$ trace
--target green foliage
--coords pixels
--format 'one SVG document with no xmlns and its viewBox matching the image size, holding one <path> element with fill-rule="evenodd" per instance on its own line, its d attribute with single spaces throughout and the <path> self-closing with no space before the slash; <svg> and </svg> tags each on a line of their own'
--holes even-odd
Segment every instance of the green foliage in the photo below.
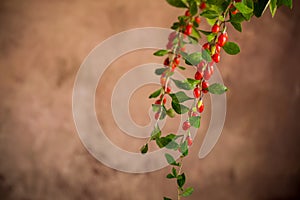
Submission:
<svg viewBox="0 0 300 200">
<path fill-rule="evenodd" d="M 158 56 L 164 56 L 165 55 L 170 51 L 166 50 L 159 50 L 154 53 L 153 54 L 153 55 Z"/>
<path fill-rule="evenodd" d="M 227 42 L 223 47 L 223 48 L 225 51 L 227 53 L 231 55 L 235 55 L 239 53 L 240 52 L 240 48 L 239 47 L 236 43 L 232 42 Z"/>
<path fill-rule="evenodd" d="M 196 128 L 199 128 L 200 126 L 200 121 L 201 117 L 199 116 L 191 116 L 189 119 L 189 121 L 191 125 L 192 126 Z"/>
<path fill-rule="evenodd" d="M 208 87 L 208 91 L 213 94 L 222 94 L 228 90 L 226 86 L 223 85 L 218 83 L 215 83 L 213 84 Z"/>
<path fill-rule="evenodd" d="M 186 197 L 191 195 L 194 191 L 195 190 L 191 187 L 190 187 L 186 189 L 185 189 L 181 195 L 181 196 Z"/>
<path fill-rule="evenodd" d="M 161 93 L 162 89 L 161 88 L 157 90 L 150 95 L 149 98 L 154 98 L 158 97 Z"/>
<path fill-rule="evenodd" d="M 182 2 L 184 1 L 181 0 L 166 0 L 169 4 L 175 7 L 182 8 L 187 8 L 186 4 Z"/>
<path fill-rule="evenodd" d="M 171 155 L 167 153 L 165 155 L 166 161 L 167 159 L 168 164 L 176 166 L 180 166 L 179 165 L 175 160 L 172 155 Z"/>
<path fill-rule="evenodd" d="M 173 102 L 177 103 L 181 103 L 186 101 L 189 100 L 194 99 L 190 97 L 189 97 L 182 91 L 179 92 L 170 94 L 169 94 L 172 99 Z"/>
</svg>

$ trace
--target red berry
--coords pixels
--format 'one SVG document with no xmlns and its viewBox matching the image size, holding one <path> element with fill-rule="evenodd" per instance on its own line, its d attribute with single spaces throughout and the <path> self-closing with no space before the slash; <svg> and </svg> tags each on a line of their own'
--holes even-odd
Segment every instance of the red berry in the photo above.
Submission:
<svg viewBox="0 0 300 200">
<path fill-rule="evenodd" d="M 221 49 L 221 46 L 218 44 L 215 45 L 216 49 L 216 53 L 220 53 Z"/>
<path fill-rule="evenodd" d="M 233 0 L 236 2 L 241 2 L 243 0 Z"/>
<path fill-rule="evenodd" d="M 196 80 L 200 80 L 204 77 L 203 76 L 202 72 L 197 71 L 195 74 L 195 78 Z"/>
<path fill-rule="evenodd" d="M 184 46 L 183 47 L 182 46 L 180 50 L 183 52 L 185 52 L 185 50 L 186 50 Z"/>
<path fill-rule="evenodd" d="M 206 3 L 202 2 L 200 5 L 200 9 L 202 9 L 202 10 L 206 8 Z"/>
<path fill-rule="evenodd" d="M 202 83 L 202 89 L 203 93 L 207 93 L 208 92 L 208 88 L 209 86 L 208 82 L 204 80 Z"/>
<path fill-rule="evenodd" d="M 202 103 L 198 108 L 199 113 L 202 113 L 204 110 L 204 104 Z"/>
<path fill-rule="evenodd" d="M 197 65 L 198 71 L 202 71 L 203 67 L 205 67 L 206 63 L 203 59 L 198 65 L 198 67 Z"/>
<path fill-rule="evenodd" d="M 179 65 L 180 62 L 180 58 L 179 57 L 175 57 L 174 59 L 174 63 L 177 65 Z"/>
<path fill-rule="evenodd" d="M 216 54 L 212 55 L 212 58 L 214 62 L 218 63 L 220 61 L 220 57 L 219 53 L 214 53 Z"/>
<path fill-rule="evenodd" d="M 169 87 L 167 87 L 165 91 L 168 95 L 171 91 L 171 88 Z"/>
<path fill-rule="evenodd" d="M 182 126 L 183 131 L 184 130 L 188 130 L 190 127 L 191 126 L 189 121 L 185 121 Z"/>
<path fill-rule="evenodd" d="M 190 16 L 191 15 L 189 10 L 188 9 L 185 13 L 185 16 Z"/>
<path fill-rule="evenodd" d="M 234 14 L 232 15 L 235 15 L 239 12 L 238 9 L 236 9 L 230 13 Z"/>
<path fill-rule="evenodd" d="M 193 142 L 192 138 L 189 136 L 186 138 L 188 146 L 192 146 Z"/>
<path fill-rule="evenodd" d="M 155 103 L 156 104 L 160 105 L 161 104 L 161 100 L 156 100 Z"/>
<path fill-rule="evenodd" d="M 208 67 L 204 72 L 204 78 L 205 80 L 209 80 L 212 74 L 210 69 Z"/>
<path fill-rule="evenodd" d="M 228 39 L 228 34 L 225 32 L 221 34 L 220 35 L 218 38 L 218 43 L 222 48 L 224 46 Z"/>
<path fill-rule="evenodd" d="M 218 24 L 214 24 L 212 28 L 212 33 L 218 33 L 220 29 L 219 25 Z"/>
<path fill-rule="evenodd" d="M 187 35 L 191 35 L 192 31 L 192 25 L 190 24 L 189 23 L 186 27 L 184 34 L 185 33 Z"/>
<path fill-rule="evenodd" d="M 158 112 L 154 114 L 156 115 L 154 116 L 156 120 L 158 120 L 160 116 L 160 113 Z"/>
<path fill-rule="evenodd" d="M 201 19 L 198 15 L 196 18 L 195 16 L 195 22 L 199 25 L 201 21 Z"/>
<path fill-rule="evenodd" d="M 169 63 L 169 58 L 166 58 L 164 61 L 164 65 L 167 66 L 169 66 L 170 62 Z"/>
<path fill-rule="evenodd" d="M 174 62 L 172 65 L 172 69 L 174 72 L 174 70 L 177 66 Z"/>
<path fill-rule="evenodd" d="M 195 98 L 199 98 L 201 94 L 201 92 L 199 88 L 197 87 L 196 87 L 193 92 Z"/>
<path fill-rule="evenodd" d="M 166 104 L 167 100 L 165 96 L 163 99 L 163 104 Z"/>
<path fill-rule="evenodd" d="M 209 65 L 209 69 L 212 75 L 214 72 L 214 68 L 213 63 Z"/>
<path fill-rule="evenodd" d="M 204 48 L 202 49 L 210 49 L 210 44 L 209 43 L 205 43 L 202 47 Z"/>
</svg>

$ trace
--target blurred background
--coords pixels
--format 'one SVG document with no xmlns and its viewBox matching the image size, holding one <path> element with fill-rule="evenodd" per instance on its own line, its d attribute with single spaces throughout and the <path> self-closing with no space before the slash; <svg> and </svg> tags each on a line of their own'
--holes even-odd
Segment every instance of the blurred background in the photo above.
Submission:
<svg viewBox="0 0 300 200">
<path fill-rule="evenodd" d="M 0 0 L 0 199 L 7 200 L 64 199 L 143 200 L 162 199 L 162 196 L 174 197 L 176 190 L 175 182 L 164 178 L 170 167 L 148 174 L 127 174 L 106 167 L 91 156 L 84 147 L 78 137 L 72 117 L 72 91 L 76 73 L 87 54 L 99 43 L 112 35 L 132 28 L 152 26 L 168 28 L 184 10 L 172 8 L 163 0 L 142 1 L 138 0 L 88 0 L 50 0 Z M 281 7 L 273 20 L 268 12 L 260 19 L 253 18 L 251 23 L 244 23 L 242 35 L 230 28 L 229 33 L 230 40 L 240 43 L 241 53 L 236 56 L 222 55 L 221 61 L 218 65 L 225 83 L 229 87 L 227 116 L 224 129 L 220 139 L 214 149 L 205 159 L 199 160 L 197 155 L 209 122 L 209 112 L 205 112 L 202 123 L 189 157 L 185 160 L 184 169 L 187 175 L 187 185 L 195 188 L 194 195 L 186 199 L 233 200 L 300 200 L 300 130 L 299 123 L 300 99 L 299 64 L 300 40 L 299 36 L 300 2 L 295 0 L 294 10 Z M 113 85 L 126 72 L 139 64 L 150 62 L 162 62 L 162 59 L 152 57 L 152 49 L 128 54 L 113 63 L 99 83 L 96 95 L 96 108 L 99 122 L 115 144 L 135 153 L 145 141 L 125 136 L 114 123 L 111 112 L 108 108 Z M 139 89 L 133 94 L 130 104 L 131 114 L 136 123 L 143 125 L 149 122 L 148 109 L 152 102 L 147 97 L 157 86 L 150 85 Z M 167 123 L 172 127 L 177 124 L 171 121 Z M 188 69 L 187 74 L 193 74 Z"/>
</svg>

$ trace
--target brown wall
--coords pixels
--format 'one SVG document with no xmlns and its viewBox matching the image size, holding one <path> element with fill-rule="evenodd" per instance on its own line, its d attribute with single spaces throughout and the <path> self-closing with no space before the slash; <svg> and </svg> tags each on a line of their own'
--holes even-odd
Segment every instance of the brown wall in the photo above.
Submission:
<svg viewBox="0 0 300 200">
<path fill-rule="evenodd" d="M 137 0 L 100 0 L 96 1 L 62 0 L 45 1 L 33 0 L 1 0 L 0 6 L 0 199 L 43 199 L 47 200 L 60 199 L 122 199 L 126 200 L 139 199 L 161 199 L 162 195 L 173 195 L 176 184 L 163 178 L 168 173 L 169 167 L 149 174 L 136 175 L 119 172 L 106 167 L 92 157 L 84 148 L 77 135 L 72 117 L 71 96 L 76 73 L 82 61 L 92 48 L 111 35 L 132 28 L 149 26 L 168 27 L 182 11 L 170 7 L 162 0 L 141 1 Z M 188 184 L 195 187 L 195 194 L 188 199 L 285 200 L 300 199 L 300 159 L 299 101 L 300 96 L 299 65 L 300 40 L 299 36 L 300 2 L 296 1 L 293 11 L 281 9 L 273 20 L 268 12 L 261 20 L 253 19 L 251 23 L 244 23 L 242 35 L 230 29 L 230 38 L 240 44 L 242 51 L 238 56 L 223 55 L 219 66 L 226 84 L 230 89 L 228 93 L 228 107 L 226 123 L 222 135 L 213 152 L 203 160 L 199 160 L 196 156 L 208 123 L 209 113 L 204 114 L 201 130 L 190 156 L 186 161 L 185 168 L 188 175 Z M 102 125 L 110 131 L 112 140 L 120 146 L 136 152 L 142 140 L 128 146 L 130 140 L 122 136 L 111 120 L 102 120 Z M 146 116 L 150 102 L 145 98 L 152 89 L 148 87 L 134 96 L 139 112 L 131 106 L 133 118 L 143 125 L 142 116 Z M 106 73 L 106 80 L 115 81 L 137 61 L 135 55 L 129 55 L 123 67 L 113 68 Z M 99 117 L 105 108 L 104 102 L 109 102 L 109 87 L 97 91 L 97 110 Z M 145 56 L 139 58 L 138 63 L 148 59 L 161 60 Z"/>
</svg>

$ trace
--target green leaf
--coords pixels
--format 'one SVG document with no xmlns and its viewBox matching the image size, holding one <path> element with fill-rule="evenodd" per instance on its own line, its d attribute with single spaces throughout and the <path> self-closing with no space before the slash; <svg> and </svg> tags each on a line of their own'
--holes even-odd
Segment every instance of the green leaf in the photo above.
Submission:
<svg viewBox="0 0 300 200">
<path fill-rule="evenodd" d="M 215 83 L 213 84 L 208 87 L 208 91 L 213 94 L 222 94 L 228 90 L 226 86 L 223 85 L 218 83 Z"/>
<path fill-rule="evenodd" d="M 164 73 L 167 69 L 168 68 L 159 68 L 155 70 L 155 74 L 158 75 L 160 75 Z"/>
<path fill-rule="evenodd" d="M 208 35 L 212 33 L 212 32 L 209 31 L 199 30 L 200 32 L 207 36 Z"/>
<path fill-rule="evenodd" d="M 175 7 L 182 8 L 187 8 L 186 4 L 184 3 L 182 2 L 184 1 L 178 0 L 166 0 L 169 4 Z"/>
<path fill-rule="evenodd" d="M 206 18 L 207 23 L 211 26 L 212 26 L 216 23 L 217 19 L 213 18 L 215 19 L 212 19 Z"/>
<path fill-rule="evenodd" d="M 253 11 L 255 16 L 257 17 L 261 17 L 262 15 L 265 11 L 269 4 L 270 0 L 260 0 L 255 2 L 254 3 L 254 11 Z"/>
<path fill-rule="evenodd" d="M 210 33 L 212 34 L 207 35 L 207 41 L 210 42 L 215 39 L 216 35 L 215 33 Z"/>
<path fill-rule="evenodd" d="M 230 22 L 240 23 L 244 21 L 245 19 L 241 13 L 238 13 L 234 15 L 231 15 Z"/>
<path fill-rule="evenodd" d="M 188 112 L 189 108 L 186 106 L 172 101 L 172 107 L 175 111 L 177 114 L 183 114 L 187 112 Z"/>
<path fill-rule="evenodd" d="M 225 1 L 223 0 L 207 0 L 207 2 L 206 0 L 207 4 L 216 5 L 223 5 L 221 4 Z"/>
<path fill-rule="evenodd" d="M 162 197 L 165 198 L 162 200 L 173 200 L 171 199 L 166 197 Z"/>
<path fill-rule="evenodd" d="M 198 7 L 195 1 L 192 1 L 190 4 L 190 12 L 192 16 L 196 15 L 198 11 Z"/>
<path fill-rule="evenodd" d="M 241 23 L 233 22 L 231 22 L 232 25 L 237 31 L 242 32 L 242 28 Z"/>
<path fill-rule="evenodd" d="M 226 42 L 224 46 L 223 45 L 223 50 L 224 48 L 225 52 L 231 55 L 235 55 L 239 53 L 240 52 L 240 48 L 239 47 L 236 43 L 232 42 Z"/>
<path fill-rule="evenodd" d="M 197 39 L 197 40 L 201 38 L 201 36 L 195 27 L 193 25 L 192 30 L 191 36 L 195 38 L 194 40 Z"/>
<path fill-rule="evenodd" d="M 180 89 L 188 90 L 192 90 L 193 88 L 188 82 L 184 81 L 176 80 L 177 79 L 172 79 L 176 86 Z"/>
<path fill-rule="evenodd" d="M 177 67 L 182 70 L 185 70 L 186 68 L 182 66 Z"/>
<path fill-rule="evenodd" d="M 177 103 L 181 103 L 186 101 L 189 100 L 194 99 L 188 96 L 182 91 L 179 92 L 170 94 L 169 94 L 172 99 L 172 101 L 176 102 Z"/>
<path fill-rule="evenodd" d="M 277 0 L 277 6 L 279 7 L 283 5 L 284 5 L 288 7 L 291 9 L 292 9 L 293 5 L 293 0 Z"/>
<path fill-rule="evenodd" d="M 165 148 L 175 150 L 177 150 L 179 146 L 179 144 L 173 140 L 169 143 L 167 143 L 169 144 L 165 146 Z"/>
<path fill-rule="evenodd" d="M 170 174 L 167 174 L 166 178 L 171 179 L 175 178 L 172 174 L 168 173 Z"/>
<path fill-rule="evenodd" d="M 172 173 L 174 177 L 177 177 L 177 171 L 173 166 L 172 168 Z"/>
<path fill-rule="evenodd" d="M 272 17 L 274 17 L 277 9 L 277 0 L 270 0 L 270 6 L 269 4 L 271 15 L 272 13 Z"/>
<path fill-rule="evenodd" d="M 239 11 L 240 12 L 243 14 L 250 14 L 254 11 L 252 10 L 254 9 L 250 8 L 242 2 L 238 3 L 235 3 L 234 5 Z"/>
<path fill-rule="evenodd" d="M 189 119 L 189 121 L 191 125 L 192 126 L 196 128 L 199 128 L 200 126 L 200 118 L 202 117 L 198 116 L 191 116 Z"/>
<path fill-rule="evenodd" d="M 179 166 L 179 165 L 175 160 L 172 155 L 171 155 L 167 153 L 166 152 L 165 157 L 167 161 L 170 165 Z"/>
<path fill-rule="evenodd" d="M 183 156 L 187 156 L 188 154 L 188 145 L 186 139 L 180 146 L 180 152 L 181 152 Z"/>
<path fill-rule="evenodd" d="M 148 144 L 146 144 L 142 146 L 140 150 L 142 154 L 146 154 L 148 151 Z"/>
<path fill-rule="evenodd" d="M 219 16 L 218 12 L 217 12 L 214 10 L 206 10 L 199 15 L 209 19 L 214 19 L 218 17 Z"/>
<path fill-rule="evenodd" d="M 155 126 L 154 129 L 151 134 L 151 140 L 157 140 L 155 139 L 160 138 L 161 134 L 161 131 L 159 127 L 157 126 Z"/>
<path fill-rule="evenodd" d="M 192 78 L 187 78 L 186 81 L 190 84 L 192 88 L 195 88 L 197 84 L 201 83 L 200 82 L 200 80 L 190 79 Z"/>
<path fill-rule="evenodd" d="M 199 52 L 195 52 L 190 54 L 184 59 L 186 60 L 190 63 L 195 66 L 199 64 L 202 59 L 201 53 Z"/>
<path fill-rule="evenodd" d="M 209 54 L 208 50 L 203 50 L 202 52 L 202 56 L 205 61 L 209 62 L 213 61 L 212 60 L 210 53 Z"/>
<path fill-rule="evenodd" d="M 166 50 L 160 50 L 156 51 L 153 55 L 158 56 L 164 56 L 165 55 L 170 51 Z"/>
<path fill-rule="evenodd" d="M 184 192 L 180 195 L 184 197 L 190 196 L 193 192 L 195 190 L 191 187 L 190 187 L 183 191 Z"/>
<path fill-rule="evenodd" d="M 162 89 L 161 91 L 161 88 L 157 90 L 150 95 L 149 98 L 154 98 L 158 97 L 161 93 Z"/>
<path fill-rule="evenodd" d="M 156 140 L 156 144 L 161 148 L 166 147 L 173 139 L 169 137 L 162 137 L 157 139 Z"/>
<path fill-rule="evenodd" d="M 167 113 L 165 112 L 167 112 L 165 106 L 162 106 L 162 109 L 160 114 L 160 118 L 158 119 L 162 120 L 166 117 Z"/>
<path fill-rule="evenodd" d="M 177 186 L 178 184 L 179 188 L 182 188 L 185 183 L 186 177 L 185 179 L 185 175 L 183 172 L 182 174 L 177 176 Z"/>
</svg>

